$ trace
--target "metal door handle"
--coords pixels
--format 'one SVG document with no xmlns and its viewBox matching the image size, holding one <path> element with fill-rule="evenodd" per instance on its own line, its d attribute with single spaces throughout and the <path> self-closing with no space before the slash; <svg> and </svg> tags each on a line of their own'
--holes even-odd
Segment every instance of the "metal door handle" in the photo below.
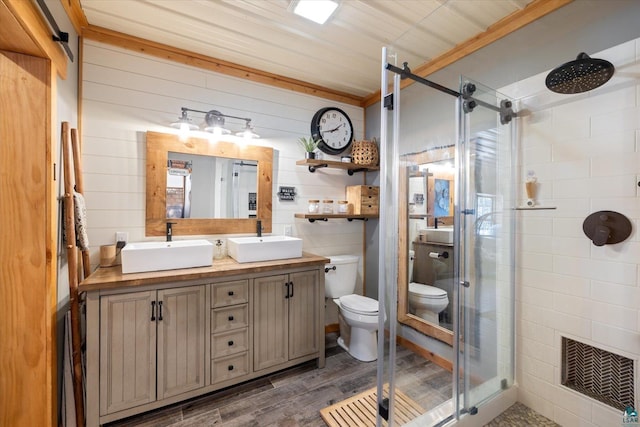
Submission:
<svg viewBox="0 0 640 427">
<path fill-rule="evenodd" d="M 160 301 L 158 303 L 159 314 L 158 317 L 158 321 L 162 321 L 163 319 L 162 309 L 163 303 L 164 302 Z"/>
<path fill-rule="evenodd" d="M 155 321 L 156 320 L 155 313 L 155 301 L 151 301 L 151 321 Z"/>
</svg>

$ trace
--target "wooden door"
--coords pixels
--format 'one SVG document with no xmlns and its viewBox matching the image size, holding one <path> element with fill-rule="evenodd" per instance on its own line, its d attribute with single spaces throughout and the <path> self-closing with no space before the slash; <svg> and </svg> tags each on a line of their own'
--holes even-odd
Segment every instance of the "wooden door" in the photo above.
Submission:
<svg viewBox="0 0 640 427">
<path fill-rule="evenodd" d="M 291 288 L 289 302 L 289 330 L 288 334 L 289 346 L 288 356 L 290 360 L 318 352 L 319 346 L 319 319 L 318 310 L 322 305 L 319 300 L 320 296 L 319 291 L 318 272 L 315 270 L 291 274 L 289 279 L 291 283 Z"/>
<path fill-rule="evenodd" d="M 253 320 L 254 328 L 254 370 L 259 371 L 288 361 L 288 306 L 287 291 L 288 275 L 279 275 L 275 276 L 263 277 L 254 279 L 254 316 Z"/>
<path fill-rule="evenodd" d="M 157 303 L 158 341 L 157 349 L 158 359 L 157 373 L 158 389 L 158 399 L 162 399 L 200 388 L 205 386 L 205 286 L 192 286 L 158 291 Z"/>
<path fill-rule="evenodd" d="M 101 297 L 100 307 L 100 414 L 104 415 L 155 401 L 156 397 L 156 291 L 147 291 Z"/>
<path fill-rule="evenodd" d="M 0 50 L 0 158 L 0 297 L 3 305 L 0 318 L 0 426 L 54 426 L 57 411 L 56 398 L 56 344 L 55 325 L 57 304 L 55 234 L 55 197 L 53 185 L 52 156 L 50 140 L 51 69 L 49 60 Z M 17 34 L 7 33 L 12 37 L 2 38 L 17 41 Z"/>
</svg>

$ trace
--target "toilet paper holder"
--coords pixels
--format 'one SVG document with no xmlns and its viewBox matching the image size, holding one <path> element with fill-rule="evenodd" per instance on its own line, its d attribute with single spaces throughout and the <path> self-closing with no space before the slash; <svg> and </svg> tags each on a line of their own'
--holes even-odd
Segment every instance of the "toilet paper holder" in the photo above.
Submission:
<svg viewBox="0 0 640 427">
<path fill-rule="evenodd" d="M 443 258 L 445 259 L 449 258 L 449 253 L 446 251 L 444 251 L 440 253 L 436 252 L 430 252 L 429 255 L 430 258 L 435 258 L 435 259 L 439 258 Z"/>
<path fill-rule="evenodd" d="M 583 222 L 583 230 L 586 236 L 597 246 L 602 246 L 606 244 L 615 244 L 623 241 L 630 236 L 632 229 L 632 225 L 629 219 L 624 215 L 614 211 L 599 211 L 589 215 Z"/>
</svg>

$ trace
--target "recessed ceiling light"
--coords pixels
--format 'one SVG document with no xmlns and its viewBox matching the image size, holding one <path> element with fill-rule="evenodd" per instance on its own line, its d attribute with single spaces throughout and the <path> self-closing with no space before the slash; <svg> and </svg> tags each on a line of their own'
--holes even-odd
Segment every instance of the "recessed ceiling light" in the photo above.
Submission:
<svg viewBox="0 0 640 427">
<path fill-rule="evenodd" d="M 313 21 L 319 24 L 324 24 L 335 11 L 339 5 L 337 1 L 331 0 L 298 0 L 298 1 L 294 8 L 294 13 L 305 18 Z"/>
</svg>

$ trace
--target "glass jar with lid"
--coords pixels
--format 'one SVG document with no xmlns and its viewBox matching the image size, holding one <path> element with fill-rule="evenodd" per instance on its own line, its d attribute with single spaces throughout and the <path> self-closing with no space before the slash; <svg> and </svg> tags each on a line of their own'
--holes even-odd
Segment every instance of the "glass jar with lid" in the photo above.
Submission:
<svg viewBox="0 0 640 427">
<path fill-rule="evenodd" d="M 338 213 L 341 214 L 348 214 L 349 212 L 349 208 L 348 201 L 344 200 L 340 200 L 342 201 L 338 201 Z"/>
<path fill-rule="evenodd" d="M 313 214 L 318 214 L 320 211 L 320 200 L 310 199 L 308 202 L 308 213 Z"/>
<path fill-rule="evenodd" d="M 333 214 L 334 212 L 333 200 L 328 199 L 324 199 L 322 205 L 322 213 L 327 214 Z"/>
</svg>

